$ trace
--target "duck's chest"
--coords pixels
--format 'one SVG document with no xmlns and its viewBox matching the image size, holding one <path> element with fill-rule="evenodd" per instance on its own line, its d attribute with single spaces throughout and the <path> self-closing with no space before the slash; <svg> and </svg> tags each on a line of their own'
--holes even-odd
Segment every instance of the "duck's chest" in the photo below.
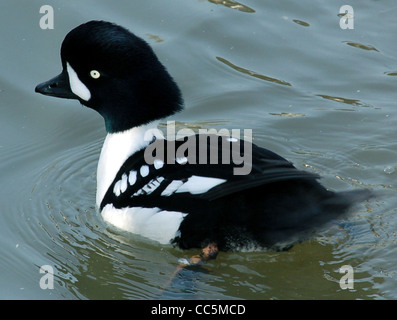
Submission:
<svg viewBox="0 0 397 320">
<path fill-rule="evenodd" d="M 118 133 L 109 133 L 105 138 L 98 163 L 97 174 L 97 183 L 96 204 L 98 209 L 106 193 L 124 162 L 132 155 L 138 151 L 144 148 L 152 141 L 154 137 L 162 137 L 161 133 L 157 128 L 157 124 L 152 124 L 134 128 Z"/>
</svg>

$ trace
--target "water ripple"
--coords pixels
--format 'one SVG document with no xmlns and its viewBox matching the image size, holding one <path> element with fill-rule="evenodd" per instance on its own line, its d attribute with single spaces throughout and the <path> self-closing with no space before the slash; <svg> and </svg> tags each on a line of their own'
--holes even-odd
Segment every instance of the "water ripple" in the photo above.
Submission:
<svg viewBox="0 0 397 320">
<path fill-rule="evenodd" d="M 278 79 L 263 75 L 251 70 L 240 67 L 221 57 L 216 56 L 216 59 L 237 71 L 262 80 L 271 82 L 283 85 L 290 86 L 292 85 L 290 83 L 283 80 Z"/>
<path fill-rule="evenodd" d="M 220 4 L 229 8 L 233 9 L 247 13 L 255 13 L 255 10 L 241 3 L 235 1 L 227 0 L 207 0 L 210 2 L 216 4 Z"/>
</svg>

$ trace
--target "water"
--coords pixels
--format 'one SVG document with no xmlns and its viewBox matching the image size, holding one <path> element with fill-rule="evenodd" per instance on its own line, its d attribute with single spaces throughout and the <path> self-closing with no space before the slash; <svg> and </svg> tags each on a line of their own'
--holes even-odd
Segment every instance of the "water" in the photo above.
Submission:
<svg viewBox="0 0 397 320">
<path fill-rule="evenodd" d="M 0 298 L 5 299 L 364 299 L 397 299 L 396 174 L 397 145 L 395 139 L 397 120 L 395 107 L 397 66 L 395 37 L 397 8 L 393 1 L 349 1 L 354 10 L 354 30 L 342 30 L 339 26 L 341 1 L 278 1 L 244 0 L 240 3 L 231 1 L 180 0 L 124 1 L 47 1 L 54 9 L 54 30 L 42 30 L 39 25 L 41 3 L 25 0 L 17 1 L 3 0 L 0 5 L 0 111 L 0 175 L 1 179 L 0 200 Z M 173 119 L 195 128 L 223 128 L 252 129 L 255 143 L 281 154 L 300 168 L 320 174 L 324 185 L 337 191 L 368 187 L 378 193 L 379 197 L 355 208 L 349 217 L 321 232 L 314 238 L 296 246 L 287 252 L 258 252 L 222 253 L 200 271 L 186 270 L 168 286 L 178 260 L 196 254 L 195 250 L 183 251 L 113 229 L 104 223 L 95 210 L 96 164 L 105 133 L 102 119 L 94 112 L 80 106 L 77 102 L 44 97 L 34 93 L 35 85 L 60 72 L 59 47 L 66 33 L 76 26 L 91 19 L 109 20 L 125 26 L 149 42 L 184 92 L 186 111 Z M 352 265 L 354 272 L 354 289 L 341 290 L 339 269 L 344 265 Z M 45 264 L 54 269 L 54 290 L 40 288 L 40 268 Z"/>
</svg>

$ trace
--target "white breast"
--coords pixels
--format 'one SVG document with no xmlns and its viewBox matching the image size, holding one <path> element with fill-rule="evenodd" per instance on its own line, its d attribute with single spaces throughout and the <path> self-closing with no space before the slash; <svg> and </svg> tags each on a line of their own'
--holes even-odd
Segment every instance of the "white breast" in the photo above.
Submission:
<svg viewBox="0 0 397 320">
<path fill-rule="evenodd" d="M 147 146 L 152 141 L 153 137 L 163 138 L 161 131 L 157 129 L 158 122 L 154 122 L 147 125 L 134 128 L 118 133 L 109 133 L 105 139 L 98 164 L 97 175 L 97 185 L 96 204 L 98 209 L 108 189 L 120 168 L 127 159 L 136 152 Z"/>
</svg>

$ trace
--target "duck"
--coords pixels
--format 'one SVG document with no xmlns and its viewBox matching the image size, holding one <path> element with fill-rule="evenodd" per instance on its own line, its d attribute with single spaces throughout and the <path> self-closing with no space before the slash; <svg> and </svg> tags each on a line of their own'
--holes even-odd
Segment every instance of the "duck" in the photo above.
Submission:
<svg viewBox="0 0 397 320">
<path fill-rule="evenodd" d="M 361 189 L 335 192 L 326 188 L 319 182 L 319 175 L 297 168 L 289 161 L 277 154 L 242 138 L 215 133 L 194 133 L 181 137 L 167 138 L 158 127 L 161 120 L 168 119 L 184 109 L 184 102 L 179 87 L 148 43 L 127 29 L 112 22 L 94 20 L 82 24 L 71 30 L 64 38 L 60 51 L 62 71 L 59 75 L 36 86 L 35 91 L 46 96 L 78 100 L 82 105 L 98 112 L 103 118 L 107 134 L 98 160 L 96 207 L 105 222 L 118 229 L 137 234 L 163 244 L 170 244 L 183 249 L 201 249 L 199 260 L 214 259 L 220 251 L 240 250 L 251 247 L 267 250 L 287 250 L 296 244 L 310 238 L 319 230 L 347 214 L 353 205 L 368 200 L 372 195 L 371 190 Z"/>
</svg>

